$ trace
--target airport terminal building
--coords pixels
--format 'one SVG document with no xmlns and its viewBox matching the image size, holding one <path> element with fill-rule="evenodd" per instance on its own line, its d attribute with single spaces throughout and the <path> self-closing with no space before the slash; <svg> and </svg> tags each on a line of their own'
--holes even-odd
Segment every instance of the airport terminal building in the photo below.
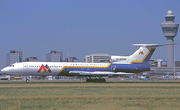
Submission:
<svg viewBox="0 0 180 110">
<path fill-rule="evenodd" d="M 46 61 L 49 62 L 62 62 L 63 60 L 63 52 L 61 51 L 51 51 L 50 53 L 46 54 Z"/>
<path fill-rule="evenodd" d="M 102 54 L 98 53 L 96 54 L 91 54 L 84 57 L 85 58 L 85 62 L 90 63 L 98 63 L 107 62 L 105 63 L 110 62 L 111 59 L 111 55 L 106 54 Z"/>
<path fill-rule="evenodd" d="M 11 50 L 10 53 L 6 54 L 6 66 L 7 66 L 16 62 L 22 62 L 22 51 L 19 51 Z"/>
</svg>

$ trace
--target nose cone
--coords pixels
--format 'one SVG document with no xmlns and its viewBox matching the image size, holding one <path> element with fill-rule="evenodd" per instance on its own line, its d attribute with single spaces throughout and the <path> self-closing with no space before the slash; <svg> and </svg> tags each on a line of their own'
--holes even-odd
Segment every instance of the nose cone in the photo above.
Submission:
<svg viewBox="0 0 180 110">
<path fill-rule="evenodd" d="M 8 70 L 7 68 L 3 68 L 1 71 L 1 73 L 5 73 L 9 71 Z"/>
</svg>

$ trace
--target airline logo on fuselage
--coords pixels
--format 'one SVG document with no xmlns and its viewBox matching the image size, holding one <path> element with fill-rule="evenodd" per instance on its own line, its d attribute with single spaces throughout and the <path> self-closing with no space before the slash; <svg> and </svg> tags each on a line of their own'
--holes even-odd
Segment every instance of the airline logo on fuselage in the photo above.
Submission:
<svg viewBox="0 0 180 110">
<path fill-rule="evenodd" d="M 141 51 L 140 50 L 139 55 L 143 55 L 143 52 Z"/>
<path fill-rule="evenodd" d="M 41 71 L 43 68 L 44 72 L 48 72 L 51 73 L 50 67 L 46 64 L 45 66 L 42 64 L 38 71 L 38 72 L 42 72 Z"/>
</svg>

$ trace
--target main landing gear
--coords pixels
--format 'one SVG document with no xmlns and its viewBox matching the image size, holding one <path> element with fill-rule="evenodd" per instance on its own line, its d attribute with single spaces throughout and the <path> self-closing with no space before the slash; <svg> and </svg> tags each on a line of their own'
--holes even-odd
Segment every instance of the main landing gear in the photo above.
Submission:
<svg viewBox="0 0 180 110">
<path fill-rule="evenodd" d="M 26 79 L 26 83 L 29 83 L 29 79 Z"/>
<path fill-rule="evenodd" d="M 86 82 L 106 82 L 106 80 L 104 78 L 100 79 L 93 79 L 90 78 L 86 79 Z"/>
</svg>

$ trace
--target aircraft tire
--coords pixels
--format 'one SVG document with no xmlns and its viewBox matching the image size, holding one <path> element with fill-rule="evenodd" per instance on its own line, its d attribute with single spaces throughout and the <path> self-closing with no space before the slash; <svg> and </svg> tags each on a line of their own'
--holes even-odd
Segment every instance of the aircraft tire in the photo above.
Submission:
<svg viewBox="0 0 180 110">
<path fill-rule="evenodd" d="M 87 79 L 87 82 L 92 82 L 91 79 Z"/>
<path fill-rule="evenodd" d="M 99 79 L 98 82 L 103 82 L 103 79 Z"/>
<path fill-rule="evenodd" d="M 106 82 L 106 81 L 103 77 L 102 82 Z"/>
<path fill-rule="evenodd" d="M 93 79 L 89 79 L 91 83 L 92 81 L 93 83 Z"/>
<path fill-rule="evenodd" d="M 98 79 L 94 79 L 94 82 L 98 82 Z"/>
<path fill-rule="evenodd" d="M 29 83 L 29 81 L 30 80 L 26 79 L 26 83 Z"/>
</svg>

